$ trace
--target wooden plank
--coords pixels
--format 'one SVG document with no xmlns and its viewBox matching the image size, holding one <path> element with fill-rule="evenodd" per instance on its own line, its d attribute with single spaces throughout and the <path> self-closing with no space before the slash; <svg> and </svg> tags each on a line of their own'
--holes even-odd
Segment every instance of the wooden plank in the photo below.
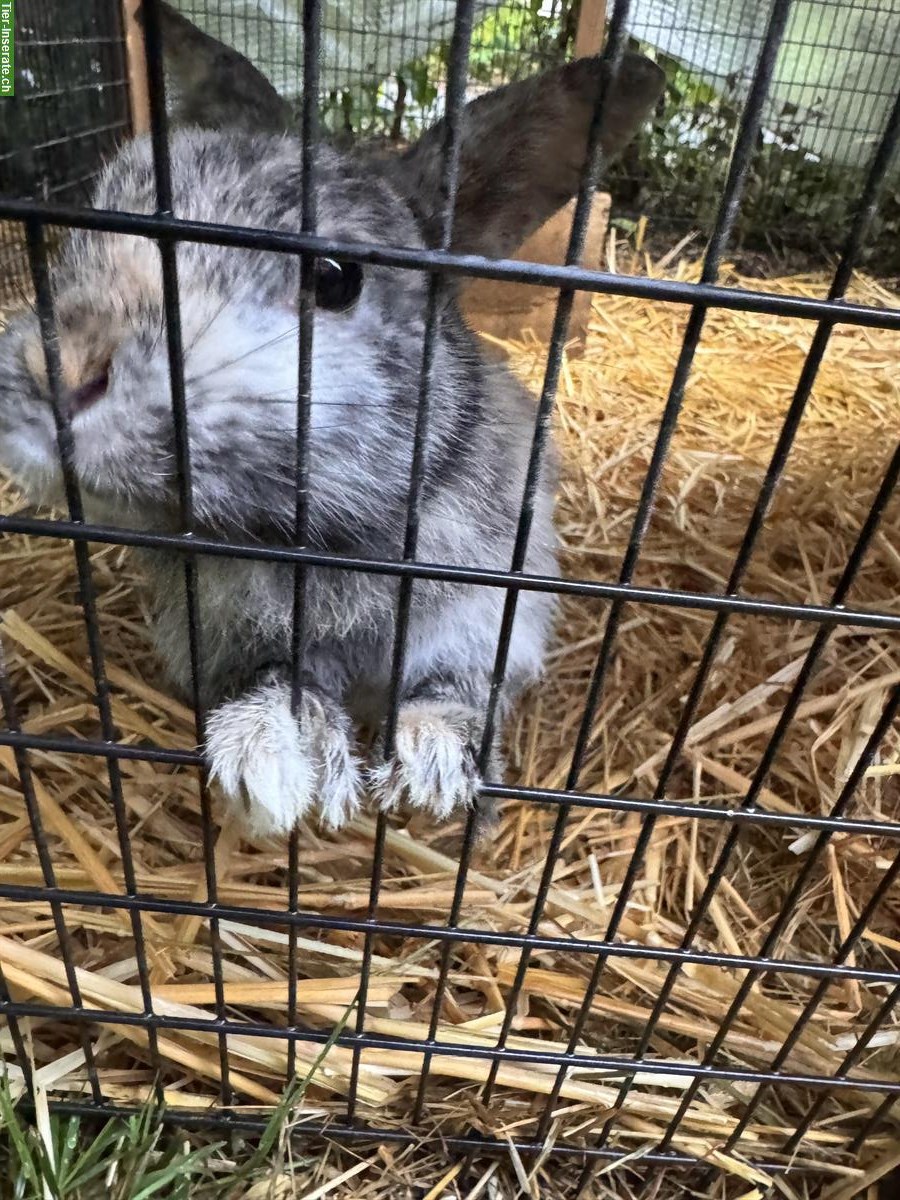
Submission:
<svg viewBox="0 0 900 1200">
<path fill-rule="evenodd" d="M 150 122 L 149 94 L 143 30 L 136 16 L 143 0 L 123 0 L 123 28 L 125 40 L 132 128 L 133 134 L 137 135 L 149 132 Z"/>
<path fill-rule="evenodd" d="M 606 17 L 606 0 L 582 0 L 577 24 L 574 53 L 576 58 L 591 56 L 599 53 L 604 42 Z"/>
</svg>

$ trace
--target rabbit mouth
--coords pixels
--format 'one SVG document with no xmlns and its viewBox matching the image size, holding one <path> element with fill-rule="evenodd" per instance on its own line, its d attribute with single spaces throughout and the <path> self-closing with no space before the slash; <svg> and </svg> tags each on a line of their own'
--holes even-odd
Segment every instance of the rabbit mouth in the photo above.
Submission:
<svg viewBox="0 0 900 1200">
<path fill-rule="evenodd" d="M 69 420 L 73 419 L 90 408 L 107 393 L 109 382 L 109 370 L 107 369 L 95 377 L 69 393 L 66 407 Z"/>
</svg>

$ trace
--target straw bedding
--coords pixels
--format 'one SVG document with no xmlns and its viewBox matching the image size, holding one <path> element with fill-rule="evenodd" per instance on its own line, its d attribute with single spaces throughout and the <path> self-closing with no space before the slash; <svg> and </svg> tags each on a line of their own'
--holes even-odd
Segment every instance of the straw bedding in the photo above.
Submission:
<svg viewBox="0 0 900 1200">
<path fill-rule="evenodd" d="M 812 334 L 810 323 L 717 311 L 710 315 L 636 575 L 637 583 L 721 593 Z M 746 582 L 746 595 L 827 603 L 893 448 L 900 402 L 896 337 L 883 331 L 837 328 Z M 565 469 L 558 502 L 566 575 L 607 580 L 617 574 L 686 319 L 685 308 L 605 296 L 596 300 L 586 355 L 563 370 L 556 426 Z M 580 783 L 585 790 L 650 795 L 712 622 L 708 613 L 628 605 Z M 71 546 L 54 541 L 9 537 L 0 542 L 3 647 L 27 731 L 98 736 Z M 686 749 L 666 791 L 670 799 L 736 804 L 745 791 L 815 629 L 800 624 L 741 617 L 730 621 Z M 765 786 L 761 803 L 780 812 L 827 813 L 900 672 L 900 644 L 885 633 L 837 629 Z M 91 549 L 116 720 L 123 740 L 186 748 L 192 744 L 192 715 L 167 695 L 154 663 L 129 557 L 119 548 Z M 523 706 L 509 734 L 512 780 L 544 787 L 562 786 L 608 606 L 567 599 L 547 679 Z M 332 1196 L 468 1195 L 514 1196 L 527 1180 L 530 1194 L 552 1196 L 570 1168 L 509 1161 L 461 1177 L 456 1160 L 385 1145 L 368 1153 L 331 1151 L 294 1180 L 297 1196 L 321 1186 Z M 31 757 L 59 885 L 121 892 L 123 880 L 104 761 L 41 753 Z M 136 761 L 121 765 L 139 888 L 162 897 L 204 898 L 198 784 L 190 772 Z M 640 827 L 638 816 L 573 809 L 540 931 L 554 936 L 602 937 Z M 778 912 L 813 840 L 799 830 L 745 828 L 696 946 L 752 955 Z M 745 1162 L 774 1157 L 817 1093 L 784 1085 L 768 1092 L 733 1155 L 716 1154 L 741 1113 L 747 1085 L 714 1083 L 700 1089 L 681 1126 L 674 1148 L 712 1158 L 724 1169 L 714 1195 L 760 1196 L 768 1181 Z M 658 824 L 620 931 L 628 941 L 676 947 L 726 833 L 721 823 L 664 818 Z M 556 1071 L 522 1063 L 503 1065 L 489 1110 L 477 1101 L 487 1061 L 439 1056 L 432 1059 L 425 1132 L 528 1137 Z M 492 843 L 477 852 L 462 917 L 467 926 L 522 933 L 527 925 L 555 810 L 509 802 Z M 838 836 L 822 857 L 775 953 L 827 962 L 894 854 L 888 839 Z M 840 1149 L 881 1097 L 845 1090 L 831 1094 L 797 1156 L 821 1173 L 791 1176 L 783 1194 L 848 1196 L 865 1190 L 898 1160 L 899 1111 L 854 1162 Z M 461 824 L 395 827 L 388 838 L 379 916 L 441 923 L 451 902 Z M 375 821 L 367 814 L 337 837 L 306 828 L 300 839 L 302 907 L 362 916 L 367 905 Z M 85 1004 L 118 1012 L 141 1008 L 129 920 L 113 910 L 66 906 Z M 518 952 L 460 944 L 454 952 L 439 1037 L 471 1046 L 494 1044 Z M 378 938 L 366 1028 L 389 1035 L 425 1035 L 441 945 Z M 223 924 L 228 1014 L 279 1025 L 287 1014 L 287 930 Z M 158 1012 L 214 1012 L 208 930 L 200 921 L 156 915 L 144 919 Z M 592 965 L 574 953 L 534 954 L 509 1045 L 564 1047 Z M 6 903 L 0 911 L 0 960 L 13 994 L 58 1004 L 70 1001 L 48 906 Z M 649 1051 L 661 1059 L 697 1062 L 742 979 L 741 972 L 691 966 L 681 973 Z M 632 1053 L 667 970 L 661 963 L 611 958 L 580 1048 L 583 1053 Z M 344 1017 L 358 987 L 363 940 L 356 934 L 302 931 L 299 940 L 298 1019 L 324 1029 Z M 721 1053 L 721 1063 L 766 1069 L 815 985 L 813 978 L 768 975 L 755 986 Z M 786 1065 L 798 1071 L 832 1073 L 887 993 L 884 986 L 833 985 Z M 277 909 L 286 905 L 285 847 L 250 843 L 226 825 L 216 849 L 220 900 Z M 382 1125 L 404 1126 L 422 1065 L 418 1053 L 368 1050 L 361 1061 L 358 1115 Z M 220 1079 L 214 1037 L 168 1030 L 159 1036 L 167 1101 L 200 1109 L 216 1102 Z M 640 1075 L 617 1117 L 611 1144 L 628 1156 L 652 1145 L 676 1110 L 688 1080 Z M 120 1103 L 144 1100 L 154 1082 L 145 1035 L 135 1027 L 90 1031 L 105 1094 Z M 285 1080 L 286 1048 L 278 1040 L 232 1036 L 228 1049 L 236 1105 L 254 1113 L 274 1104 Z M 39 884 L 42 878 L 9 751 L 0 747 L 0 883 Z M 33 1020 L 29 1038 L 40 1082 L 52 1098 L 83 1095 L 88 1085 L 76 1026 Z M 590 1142 L 604 1125 L 618 1085 L 587 1069 L 568 1075 L 551 1124 L 552 1139 Z M 849 602 L 900 612 L 900 503 L 891 503 Z M 857 794 L 852 815 L 900 820 L 898 735 L 894 729 Z M 850 961 L 888 971 L 900 965 L 900 893 L 893 891 Z M 352 1053 L 335 1048 L 307 1094 L 305 1113 L 340 1117 L 346 1106 Z M 897 1076 L 900 1026 L 895 1015 L 856 1069 L 861 1077 Z M 529 340 L 508 348 L 515 371 L 537 388 L 544 348 Z M 622 1168 L 594 1180 L 594 1195 L 647 1195 L 641 1178 Z M 824 276 L 766 281 L 766 289 L 822 296 Z M 683 1195 L 678 1174 L 651 1173 L 656 1196 Z M 863 277 L 854 298 L 896 304 L 883 286 Z M 319 1049 L 299 1043 L 298 1071 L 307 1070 Z M 698 268 L 683 261 L 666 271 L 694 279 Z M 4 511 L 21 503 L 6 486 Z"/>
</svg>

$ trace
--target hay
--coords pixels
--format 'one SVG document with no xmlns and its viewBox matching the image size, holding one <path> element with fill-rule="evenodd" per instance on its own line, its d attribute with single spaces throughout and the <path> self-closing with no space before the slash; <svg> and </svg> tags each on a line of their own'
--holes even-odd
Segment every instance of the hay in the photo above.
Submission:
<svg viewBox="0 0 900 1200">
<path fill-rule="evenodd" d="M 812 335 L 810 323 L 748 314 L 710 313 L 636 576 L 639 584 L 721 592 Z M 834 334 L 781 487 L 746 578 L 746 594 L 822 604 L 833 589 L 894 444 L 899 396 L 895 334 L 840 326 Z M 565 463 L 559 505 L 566 575 L 610 579 L 618 570 L 686 319 L 685 308 L 603 296 L 595 301 L 586 355 L 563 369 L 556 430 Z M 28 732 L 98 736 L 71 549 L 61 542 L 8 536 L 0 544 L 3 618 L 0 634 Z M 708 613 L 628 606 L 581 781 L 583 789 L 650 794 L 711 624 Z M 814 631 L 802 624 L 733 617 L 668 798 L 734 804 L 745 790 Z M 827 813 L 900 671 L 898 640 L 873 630 L 836 629 L 761 799 L 779 812 Z M 192 716 L 165 693 L 154 662 L 127 552 L 105 546 L 92 552 L 116 721 L 124 741 L 191 746 Z M 569 598 L 547 680 L 524 705 L 509 735 L 512 779 L 544 788 L 562 786 L 607 606 Z M 383 1144 L 366 1159 L 331 1150 L 295 1182 L 297 1196 L 398 1196 L 414 1183 L 426 1195 L 551 1195 L 562 1170 L 519 1160 L 479 1167 L 463 1186 L 458 1161 Z M 32 754 L 59 885 L 119 893 L 124 886 L 103 760 Z M 203 898 L 198 788 L 191 772 L 137 761 L 121 762 L 140 889 L 161 897 Z M 602 937 L 640 827 L 638 816 L 574 809 L 540 931 L 556 937 Z M 757 951 L 812 843 L 803 830 L 746 828 L 696 945 L 739 955 Z M 677 946 L 725 833 L 721 823 L 660 819 L 621 928 L 624 938 L 651 946 Z M 715 1161 L 743 1196 L 759 1196 L 768 1182 L 745 1161 L 773 1158 L 817 1093 L 787 1086 L 769 1090 L 733 1155 L 716 1152 L 740 1117 L 747 1085 L 716 1083 L 701 1088 L 684 1118 L 675 1148 Z M 484 1060 L 440 1055 L 432 1060 L 426 1133 L 482 1132 L 519 1139 L 533 1131 L 556 1070 L 522 1062 L 502 1064 L 489 1112 L 476 1101 L 490 1065 Z M 492 843 L 480 851 L 465 895 L 464 924 L 498 931 L 526 930 L 555 811 L 509 802 Z M 836 836 L 814 873 L 776 953 L 828 962 L 894 853 L 886 838 Z M 388 834 L 380 917 L 441 923 L 451 902 L 461 824 L 435 829 L 418 824 Z M 895 1165 L 900 1114 L 851 1162 L 841 1149 L 881 1097 L 842 1089 L 832 1093 L 798 1153 L 842 1197 L 868 1187 Z M 460 1046 L 493 1046 L 518 957 L 514 949 L 457 945 L 438 1037 Z M 426 1036 L 440 945 L 377 937 L 366 1027 L 387 1036 Z M 335 914 L 365 914 L 375 823 L 367 815 L 333 838 L 310 827 L 300 838 L 301 906 Z M 282 1025 L 288 1003 L 286 930 L 223 923 L 225 1001 L 230 1015 Z M 77 953 L 84 1002 L 116 1013 L 142 1011 L 127 914 L 70 905 L 64 911 Z M 193 1016 L 216 1011 L 206 924 L 156 914 L 144 919 L 158 1012 Z M 542 950 L 534 953 L 508 1045 L 562 1049 L 592 965 L 581 955 Z M 363 948 L 360 934 L 303 930 L 298 940 L 298 1019 L 325 1030 L 344 1017 L 356 994 Z M 0 910 L 0 960 L 14 996 L 65 1004 L 69 995 L 48 905 L 16 903 Z M 584 1034 L 581 1053 L 632 1053 L 666 974 L 665 964 L 611 958 Z M 692 966 L 682 971 L 650 1049 L 661 1060 L 697 1062 L 741 981 L 741 972 Z M 766 1069 L 817 981 L 793 973 L 757 983 L 722 1051 L 722 1063 Z M 831 1074 L 884 997 L 885 987 L 849 981 L 834 985 L 786 1064 L 787 1070 Z M 217 851 L 221 900 L 277 910 L 286 906 L 285 847 L 227 837 Z M 200 1109 L 216 1103 L 220 1078 L 215 1035 L 166 1029 L 159 1037 L 168 1102 Z M 383 1126 L 403 1127 L 421 1068 L 419 1053 L 371 1049 L 361 1057 L 359 1116 Z M 639 1076 L 616 1120 L 611 1144 L 635 1163 L 674 1115 L 688 1081 L 676 1074 Z M 137 1103 L 153 1088 L 146 1034 L 137 1027 L 109 1026 L 91 1036 L 105 1093 L 112 1100 Z M 275 1102 L 288 1064 L 284 1043 L 247 1035 L 227 1038 L 236 1107 L 254 1114 Z M 41 876 L 9 749 L 0 749 L 0 883 L 40 884 Z M 583 1068 L 569 1074 L 553 1114 L 552 1139 L 591 1142 L 616 1102 L 617 1082 Z M 40 1081 L 51 1097 L 78 1097 L 88 1087 L 76 1026 L 33 1020 L 29 1038 Z M 850 602 L 900 612 L 900 504 L 893 502 L 851 594 Z M 858 793 L 853 815 L 900 820 L 898 738 L 895 731 Z M 304 1114 L 339 1117 L 345 1108 L 353 1054 L 336 1047 L 317 1071 Z M 900 896 L 894 891 L 851 960 L 868 968 L 897 969 Z M 855 1069 L 862 1079 L 897 1075 L 900 1026 L 892 1025 Z M 544 348 L 529 340 L 509 347 L 514 368 L 535 388 L 540 384 Z M 823 277 L 767 281 L 767 290 L 822 296 Z M 628 1170 L 596 1177 L 596 1195 L 631 1195 Z M 892 305 L 897 297 L 862 277 L 853 298 Z M 298 1044 L 297 1070 L 311 1068 L 319 1047 Z M 787 1195 L 809 1195 L 803 1176 L 791 1176 Z M 667 273 L 694 280 L 698 268 L 683 261 Z M 4 512 L 20 504 L 9 486 L 1 493 Z M 682 1194 L 675 1174 L 655 1194 Z"/>
</svg>

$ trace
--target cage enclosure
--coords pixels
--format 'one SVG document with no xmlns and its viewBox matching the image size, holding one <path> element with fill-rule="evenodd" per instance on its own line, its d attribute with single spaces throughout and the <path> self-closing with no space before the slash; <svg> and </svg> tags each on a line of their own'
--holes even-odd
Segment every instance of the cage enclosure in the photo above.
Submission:
<svg viewBox="0 0 900 1200">
<path fill-rule="evenodd" d="M 814 1197 L 888 1197 L 899 1161 L 900 652 L 896 243 L 899 27 L 891 0 L 753 5 L 538 2 L 430 4 L 220 3 L 19 2 L 16 18 L 16 98 L 0 100 L 0 463 L 15 467 L 33 427 L 50 428 L 63 486 L 58 507 L 37 505 L 13 471 L 0 477 L 0 987 L 5 1090 L 42 1140 L 66 1114 L 102 1122 L 159 1101 L 162 1120 L 193 1140 L 260 1136 L 278 1111 L 299 1154 L 261 1183 L 303 1196 Z M 389 704 L 352 751 L 372 764 L 365 803 L 335 831 L 308 811 L 288 836 L 271 836 L 235 818 L 209 768 L 208 678 L 217 668 L 207 581 L 267 577 L 288 581 L 287 655 L 265 662 L 250 639 L 236 648 L 248 678 L 287 685 L 291 736 L 306 729 L 317 684 L 308 626 L 317 583 L 332 578 L 342 605 L 377 578 L 392 630 L 382 664 Z M 464 746 L 478 799 L 442 815 L 377 806 L 408 706 L 424 699 L 405 690 L 423 589 L 489 602 L 495 626 L 475 747 Z M 547 221 L 533 215 L 541 158 L 515 202 L 543 240 L 515 244 L 519 224 L 468 213 L 471 181 L 495 159 L 511 172 L 555 93 L 536 91 L 519 130 L 474 149 L 467 140 L 492 89 L 599 51 L 571 190 Z M 428 503 L 486 453 L 464 422 L 444 438 L 437 481 L 428 430 L 446 419 L 447 378 L 475 387 L 509 370 L 534 396 L 526 418 L 489 427 L 524 450 L 503 483 L 517 499 L 505 558 L 480 556 L 478 535 L 456 537 L 454 554 L 429 559 Z M 201 388 L 237 363 L 240 402 L 214 393 L 218 427 L 235 430 L 261 397 L 257 445 L 288 427 L 292 458 L 221 455 L 243 506 L 274 479 L 291 501 L 279 527 L 210 516 Z M 402 439 L 406 466 L 396 544 L 382 543 L 378 497 L 394 448 L 381 441 L 360 484 L 347 394 L 372 400 L 372 437 L 397 436 L 383 365 L 416 396 Z M 106 438 L 132 453 L 174 488 L 174 509 L 102 510 L 84 432 L 104 404 Z M 603 142 L 635 49 L 662 64 L 668 88 L 630 145 L 608 163 Z M 542 676 L 500 721 L 517 620 L 551 594 L 560 600 Z M 261 138 L 175 130 L 181 86 L 247 120 L 243 81 L 276 130 Z M 183 607 L 184 695 L 168 683 L 143 582 L 149 560 L 168 562 L 164 601 Z M 287 154 L 290 223 L 235 220 L 271 146 Z M 213 278 L 226 261 L 261 272 L 279 299 L 197 304 L 197 263 Z M 396 209 L 395 168 L 439 119 L 430 143 L 435 212 Z M 559 571 L 537 570 L 529 557 L 546 460 L 555 457 Z M 139 316 L 149 327 L 128 367 L 138 382 L 128 410 L 112 409 L 121 352 L 100 353 L 111 324 Z M 411 360 L 391 338 L 373 355 L 356 320 L 375 282 L 386 280 L 383 309 L 416 338 Z M 373 140 L 384 208 L 373 225 L 353 224 L 358 179 L 341 165 Z M 322 536 L 317 503 L 337 466 L 367 519 Z M 456 293 L 483 342 L 449 369 L 441 338 L 465 339 Z M 71 273 L 95 247 L 117 266 L 71 295 Z M 141 460 L 146 415 L 164 408 L 168 434 L 159 459 Z M 129 300 L 126 274 L 150 252 L 159 281 Z M 250 149 L 234 174 L 215 175 L 220 135 Z M 495 467 L 486 464 L 444 522 L 452 530 Z M 211 363 L 196 350 L 218 321 L 227 355 Z M 493 766 L 489 731 L 502 725 L 506 770 Z M 330 429 L 338 449 L 323 459 L 314 448 Z M 569 104 L 557 111 L 551 140 L 562 141 Z M 520 185 L 507 173 L 493 203 Z M 182 163 L 198 145 L 196 181 Z M 456 615 L 469 643 L 481 630 Z"/>
</svg>

